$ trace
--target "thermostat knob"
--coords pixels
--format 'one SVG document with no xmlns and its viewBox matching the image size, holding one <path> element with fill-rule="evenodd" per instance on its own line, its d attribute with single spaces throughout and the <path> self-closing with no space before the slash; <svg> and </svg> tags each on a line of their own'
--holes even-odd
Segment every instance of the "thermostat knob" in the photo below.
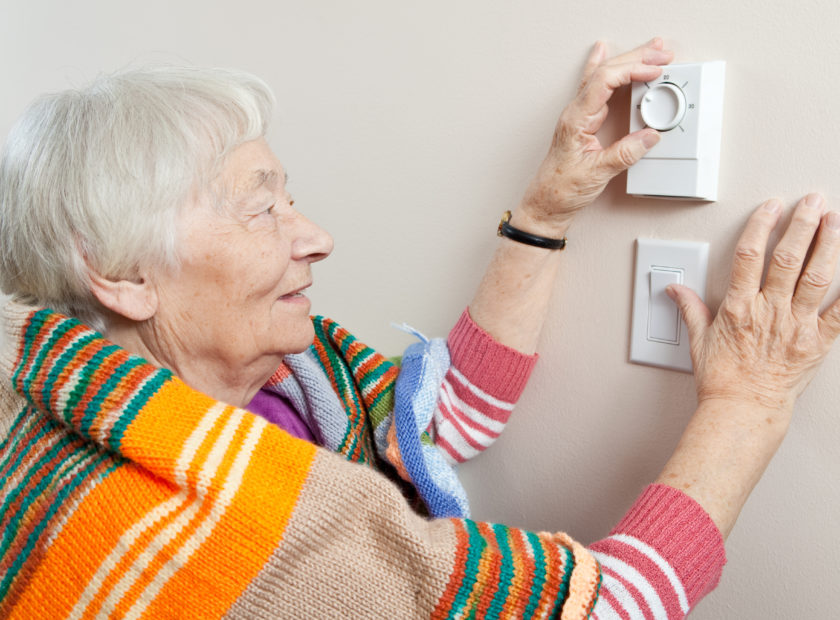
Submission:
<svg viewBox="0 0 840 620">
<path fill-rule="evenodd" d="M 662 82 L 649 89 L 642 98 L 640 106 L 642 119 L 647 126 L 660 131 L 670 130 L 679 125 L 685 115 L 686 107 L 685 94 L 677 85 L 667 82 Z"/>
</svg>

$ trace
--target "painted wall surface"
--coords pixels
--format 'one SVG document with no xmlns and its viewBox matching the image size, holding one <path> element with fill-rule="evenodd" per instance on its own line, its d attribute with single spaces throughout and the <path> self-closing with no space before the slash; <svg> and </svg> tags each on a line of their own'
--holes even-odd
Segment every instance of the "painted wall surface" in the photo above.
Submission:
<svg viewBox="0 0 840 620">
<path fill-rule="evenodd" d="M 691 375 L 628 364 L 634 240 L 639 236 L 711 242 L 708 300 L 715 307 L 724 293 L 732 246 L 749 212 L 764 198 L 777 195 L 790 204 L 810 190 L 822 191 L 835 209 L 840 209 L 840 125 L 837 121 L 840 6 L 830 1 L 582 2 L 513 2 L 428 0 L 424 3 L 256 0 L 229 2 L 147 0 L 143 2 L 0 0 L 0 134 L 4 135 L 27 102 L 41 92 L 65 88 L 127 64 L 165 61 L 238 67 L 262 75 L 274 88 L 280 105 L 270 138 L 289 172 L 296 205 L 335 234 L 336 253 L 315 269 L 314 310 L 331 315 L 386 353 L 398 353 L 410 340 L 388 324 L 405 321 L 431 334 L 445 334 L 469 299 L 495 245 L 494 230 L 500 214 L 515 204 L 543 154 L 558 113 L 575 91 L 578 73 L 593 41 L 601 37 L 619 52 L 656 35 L 664 36 L 681 61 L 726 60 L 728 64 L 719 202 L 690 204 L 627 197 L 622 177 L 575 222 L 540 347 L 540 363 L 505 435 L 491 451 L 462 468 L 476 517 L 536 529 L 561 529 L 586 542 L 604 535 L 665 462 L 696 404 Z M 699 605 L 695 619 L 833 617 L 840 606 L 835 559 L 840 551 L 835 521 L 840 508 L 840 464 L 835 447 L 840 437 L 840 345 L 800 400 L 789 436 L 750 500 L 727 544 L 729 562 L 718 590 Z M 617 94 L 602 138 L 609 141 L 628 128 L 627 91 Z"/>
</svg>

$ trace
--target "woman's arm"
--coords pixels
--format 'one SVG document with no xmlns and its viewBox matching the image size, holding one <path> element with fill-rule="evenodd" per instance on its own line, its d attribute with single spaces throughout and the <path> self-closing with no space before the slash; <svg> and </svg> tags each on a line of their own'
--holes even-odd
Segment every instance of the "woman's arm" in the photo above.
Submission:
<svg viewBox="0 0 840 620">
<path fill-rule="evenodd" d="M 489 446 L 499 436 L 528 378 L 535 358 L 534 354 L 561 259 L 559 251 L 538 248 L 502 238 L 468 311 L 448 337 L 453 368 L 444 379 L 433 421 L 428 431 L 449 462 L 462 462 Z M 674 55 L 657 38 L 626 54 L 607 60 L 605 45 L 597 42 L 586 64 L 576 99 L 560 114 L 550 149 L 510 221 L 511 225 L 539 236 L 563 238 L 575 213 L 597 198 L 611 178 L 637 161 L 660 139 L 656 132 L 649 129 L 631 134 L 604 149 L 595 135 L 607 115 L 607 103 L 615 89 L 634 80 L 652 80 L 661 74 L 659 65 L 669 63 Z M 391 461 L 397 463 L 396 450 L 392 441 Z"/>
<path fill-rule="evenodd" d="M 728 292 L 715 318 L 697 296 L 687 287 L 674 286 L 670 293 L 682 311 L 689 332 L 699 405 L 676 450 L 658 480 L 679 489 L 696 499 L 709 513 L 724 535 L 728 536 L 743 505 L 787 432 L 796 398 L 805 389 L 840 332 L 840 301 L 833 302 L 822 314 L 818 310 L 831 283 L 840 253 L 840 213 L 824 212 L 824 200 L 812 193 L 797 204 L 791 223 L 771 255 L 763 286 L 762 279 L 766 246 L 770 235 L 780 219 L 781 203 L 771 199 L 754 212 L 737 244 Z M 812 243 L 813 247 L 806 266 L 805 261 Z"/>
<path fill-rule="evenodd" d="M 604 149 L 595 135 L 607 116 L 607 103 L 616 89 L 633 81 L 649 81 L 661 75 L 661 66 L 672 61 L 673 53 L 663 49 L 663 40 L 656 38 L 631 52 L 607 60 L 604 43 L 596 43 L 584 69 L 581 83 L 576 97 L 561 114 L 547 155 L 509 221 L 512 226 L 536 235 L 552 238 L 564 238 L 574 214 L 597 198 L 612 178 L 639 160 L 659 139 L 658 133 L 651 129 L 634 132 Z M 472 319 L 501 343 L 527 353 L 534 353 L 562 256 L 560 251 L 539 248 L 502 238 L 469 309 Z"/>
<path fill-rule="evenodd" d="M 840 331 L 840 302 L 834 302 L 823 314 L 818 312 L 840 257 L 840 214 L 823 212 L 823 200 L 813 193 L 798 204 L 790 225 L 772 254 L 763 287 L 761 281 L 768 238 L 780 219 L 781 204 L 769 200 L 753 213 L 736 247 L 729 290 L 715 318 L 690 288 L 676 286 L 671 292 L 680 307 L 689 330 L 699 401 L 698 408 L 674 453 L 654 485 L 648 488 L 611 535 L 589 547 L 601 564 L 603 575 L 601 594 L 591 617 L 644 617 L 658 608 L 669 618 L 682 618 L 700 597 L 716 585 L 724 560 L 723 539 L 728 536 L 745 502 L 781 442 L 789 426 L 795 398 L 804 390 Z M 813 242 L 812 254 L 804 270 L 805 257 Z"/>
</svg>

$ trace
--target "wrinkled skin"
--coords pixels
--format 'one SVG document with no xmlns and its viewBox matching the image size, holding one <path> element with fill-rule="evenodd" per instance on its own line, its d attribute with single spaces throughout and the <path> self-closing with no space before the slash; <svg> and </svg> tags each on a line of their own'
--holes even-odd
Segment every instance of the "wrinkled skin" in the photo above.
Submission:
<svg viewBox="0 0 840 620">
<path fill-rule="evenodd" d="M 627 53 L 607 59 L 605 45 L 600 42 L 596 43 L 586 63 L 576 97 L 561 113 L 555 129 L 549 150 L 526 192 L 521 205 L 543 233 L 551 228 L 560 229 L 567 225 L 575 214 L 598 197 L 612 178 L 639 160 L 659 139 L 658 133 L 651 129 L 645 129 L 628 135 L 605 148 L 595 135 L 608 115 L 608 101 L 616 89 L 633 81 L 650 81 L 662 75 L 660 65 L 670 63 L 674 53 L 663 49 L 663 39 L 656 38 Z"/>
<path fill-rule="evenodd" d="M 824 212 L 824 202 L 819 195 L 813 194 L 799 202 L 787 230 L 772 253 L 763 287 L 761 281 L 768 239 L 781 216 L 781 203 L 772 199 L 754 211 L 737 244 L 728 291 L 715 318 L 697 297 L 684 287 L 675 287 L 689 332 L 699 401 L 721 399 L 752 404 L 786 413 L 792 410 L 794 400 L 805 389 L 829 351 L 840 330 L 840 306 L 836 302 L 820 315 L 819 308 L 831 283 L 840 253 L 840 214 Z M 805 258 L 815 236 L 814 252 L 805 266 Z"/>
</svg>

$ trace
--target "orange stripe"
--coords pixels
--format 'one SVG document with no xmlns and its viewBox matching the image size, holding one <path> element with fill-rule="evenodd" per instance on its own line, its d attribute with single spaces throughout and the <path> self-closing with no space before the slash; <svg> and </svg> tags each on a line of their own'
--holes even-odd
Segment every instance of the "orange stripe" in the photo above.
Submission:
<svg viewBox="0 0 840 620">
<path fill-rule="evenodd" d="M 19 525 L 19 529 L 3 558 L 2 568 L 6 569 L 16 560 L 18 555 L 28 543 L 28 538 L 32 530 L 39 522 L 54 499 L 54 494 L 42 494 L 36 501 L 28 505 L 24 517 Z M 22 493 L 8 506 L 7 515 L 16 515 L 27 500 L 27 494 L 37 487 L 46 478 L 54 473 L 54 468 L 64 462 L 72 452 L 82 446 L 82 441 L 77 439 L 64 446 L 54 455 L 49 464 L 44 465 L 27 480 L 26 491 Z M 32 471 L 31 465 L 27 470 Z M 48 502 L 44 507 L 44 500 Z"/>
<path fill-rule="evenodd" d="M 294 438 L 277 428 L 260 421 L 264 428 L 244 475 L 240 489 L 210 536 L 192 555 L 185 566 L 170 580 L 146 612 L 151 617 L 163 617 L 175 610 L 189 609 L 197 617 L 220 617 L 264 566 L 281 539 L 317 450 L 313 444 Z M 63 617 L 67 615 L 102 562 L 112 551 L 122 533 L 143 517 L 155 506 L 169 498 L 175 489 L 129 465 L 115 472 L 91 492 L 73 516 L 49 551 L 15 612 L 22 617 Z M 131 557 L 120 563 L 103 592 L 109 591 L 144 546 L 170 521 L 171 517 L 156 524 L 132 548 Z M 248 419 L 236 436 L 237 449 L 251 424 L 258 423 L 254 415 L 246 414 Z M 220 469 L 227 472 L 235 457 L 236 450 L 231 450 Z M 89 609 L 97 610 L 106 594 L 101 594 Z M 213 482 L 217 490 L 224 475 L 222 471 Z M 167 416 L 177 428 L 182 429 L 173 416 Z M 185 537 L 181 535 L 175 544 L 182 544 Z M 72 575 L 66 570 L 73 566 Z M 147 419 L 140 426 L 150 424 Z"/>
<path fill-rule="evenodd" d="M 345 455 L 354 461 L 359 461 L 363 449 L 370 453 L 372 446 L 371 440 L 366 432 L 366 427 L 363 422 L 363 416 L 354 398 L 347 398 L 346 390 L 339 387 L 336 380 L 336 373 L 331 365 L 329 357 L 322 342 L 317 339 L 313 344 L 321 361 L 321 365 L 324 369 L 334 390 L 343 404 L 349 420 L 349 431 L 346 441 L 346 445 L 353 443 L 355 446 L 352 452 Z M 354 381 L 349 381 L 347 389 L 352 391 L 359 403 L 365 402 L 358 391 Z M 337 345 L 334 352 L 341 358 L 341 353 Z"/>
<path fill-rule="evenodd" d="M 321 360 L 321 364 L 327 375 L 335 392 L 340 395 L 341 391 L 336 381 L 329 357 L 322 342 L 316 339 L 313 344 L 318 356 Z"/>
<path fill-rule="evenodd" d="M 67 347 L 68 343 L 73 340 L 85 331 L 83 327 L 77 325 L 66 331 L 50 348 L 41 364 L 39 375 L 46 375 L 55 362 L 61 355 Z M 43 330 L 39 335 L 45 340 L 50 335 L 51 329 L 49 330 Z M 39 353 L 44 349 L 39 348 Z M 54 327 L 50 324 L 50 328 Z"/>
<path fill-rule="evenodd" d="M 478 528 L 483 537 L 488 543 L 488 549 L 492 549 L 492 553 L 488 555 L 487 559 L 482 558 L 482 566 L 479 573 L 486 576 L 483 579 L 485 585 L 481 597 L 478 602 L 477 617 L 481 618 L 485 617 L 492 601 L 499 588 L 499 578 L 501 566 L 501 553 L 499 549 L 497 537 L 492 527 L 487 523 L 478 523 Z"/>
<path fill-rule="evenodd" d="M 107 445 L 110 438 L 110 430 L 118 418 L 118 414 L 136 393 L 143 381 L 157 370 L 154 366 L 146 363 L 131 369 L 115 388 L 107 395 L 102 407 L 115 415 L 115 418 L 105 414 L 97 415 L 92 422 L 89 433 L 92 437 L 97 438 L 103 433 L 102 442 Z"/>
<path fill-rule="evenodd" d="M 176 534 L 155 556 L 148 564 L 141 577 L 135 580 L 113 611 L 115 617 L 124 617 L 144 591 L 164 567 L 186 544 L 208 517 L 218 499 L 218 495 L 229 473 L 233 460 L 231 455 L 236 453 L 241 446 L 242 434 L 236 433 L 208 487 L 207 493 L 190 519 Z M 228 407 L 215 423 L 214 427 L 205 439 L 195 457 L 188 473 L 189 485 L 192 489 L 197 487 L 199 473 L 206 463 L 209 453 L 229 419 L 232 408 Z"/>
<path fill-rule="evenodd" d="M 212 427 L 202 439 L 200 445 L 187 469 L 186 476 L 188 486 L 194 489 L 198 488 L 200 474 L 210 453 L 217 441 L 226 425 L 230 419 L 233 408 L 228 405 L 216 419 Z M 208 490 L 208 497 L 213 491 L 212 484 Z"/>
<path fill-rule="evenodd" d="M 29 358 L 26 365 L 19 376 L 22 378 L 28 375 L 33 364 L 37 358 L 37 354 L 48 337 L 52 329 L 59 321 L 63 320 L 60 315 L 50 314 L 38 329 L 40 330 L 31 341 L 31 345 L 29 349 Z M 20 338 L 19 356 L 16 365 L 17 367 L 22 360 L 26 338 Z M 28 321 L 31 321 L 35 312 L 28 316 Z M 23 333 L 25 333 L 28 326 L 24 324 Z M 49 356 L 46 361 L 49 361 Z"/>
<path fill-rule="evenodd" d="M 449 610 L 453 609 L 455 598 L 465 577 L 465 568 L 469 553 L 469 536 L 463 523 L 456 519 L 449 519 L 455 529 L 456 539 L 456 551 L 453 558 L 452 571 L 446 588 L 439 599 L 435 609 L 430 616 L 434 619 L 445 619 L 449 617 Z"/>
<path fill-rule="evenodd" d="M 554 604 L 559 587 L 566 570 L 569 568 L 564 565 L 564 556 L 556 544 L 546 539 L 546 535 L 540 534 L 545 560 L 545 571 L 546 575 L 540 602 L 535 615 L 547 615 Z"/>
<path fill-rule="evenodd" d="M 398 367 L 391 366 L 380 378 L 376 383 L 366 389 L 366 398 L 369 403 L 371 403 L 384 391 L 394 385 L 395 378 L 399 371 Z"/>
<path fill-rule="evenodd" d="M 266 425 L 245 474 L 239 491 L 210 536 L 192 555 L 183 569 L 170 580 L 146 612 L 149 617 L 167 617 L 174 610 L 190 609 L 193 617 L 220 618 L 262 569 L 281 540 L 317 450 L 313 444 L 293 437 L 271 425 Z M 202 587 L 196 587 L 196 579 L 200 579 Z M 214 596 L 207 596 L 208 589 L 212 590 Z"/>
<path fill-rule="evenodd" d="M 521 547 L 521 543 L 517 537 L 517 531 L 513 529 L 508 529 L 508 542 L 511 552 L 511 560 L 514 572 L 504 607 L 500 614 L 500 618 L 518 618 L 520 614 L 521 608 L 518 603 L 519 599 L 524 588 L 528 576 L 523 574 L 523 567 Z"/>
<path fill-rule="evenodd" d="M 206 412 L 217 402 L 206 395 L 194 390 L 176 377 L 166 383 L 149 400 L 124 433 L 120 446 L 121 453 L 128 458 L 139 463 L 154 473 L 173 483 L 175 466 L 185 443 Z"/>
<path fill-rule="evenodd" d="M 10 617 L 26 619 L 37 618 L 62 618 L 68 615 L 104 559 L 116 544 L 122 533 L 138 520 L 153 506 L 167 499 L 174 492 L 158 482 L 141 474 L 137 468 L 123 467 L 111 474 L 91 491 L 68 521 L 54 543 L 45 553 Z"/>
<path fill-rule="evenodd" d="M 269 379 L 267 383 L 270 384 L 277 384 L 281 382 L 287 378 L 292 375 L 292 371 L 285 363 L 281 363 Z"/>
<path fill-rule="evenodd" d="M 136 539 L 131 548 L 119 561 L 113 569 L 109 572 L 100 589 L 92 600 L 83 616 L 83 619 L 94 618 L 100 611 L 105 601 L 113 589 L 155 537 L 183 512 L 190 504 L 192 498 L 186 498 L 173 512 L 151 525 Z M 110 548 L 105 555 L 111 554 Z"/>
<path fill-rule="evenodd" d="M 86 408 L 102 385 L 102 379 L 109 376 L 113 371 L 115 365 L 113 356 L 109 356 L 97 364 L 97 368 L 74 407 L 72 418 L 72 424 L 78 428 L 84 415 Z M 105 348 L 107 342 L 100 339 L 88 344 L 78 351 L 73 360 L 62 369 L 61 383 L 66 383 L 76 369 L 90 362 L 91 358 Z M 51 407 L 55 409 L 60 405 L 59 400 L 68 398 L 61 396 L 60 390 L 53 390 Z"/>
</svg>

